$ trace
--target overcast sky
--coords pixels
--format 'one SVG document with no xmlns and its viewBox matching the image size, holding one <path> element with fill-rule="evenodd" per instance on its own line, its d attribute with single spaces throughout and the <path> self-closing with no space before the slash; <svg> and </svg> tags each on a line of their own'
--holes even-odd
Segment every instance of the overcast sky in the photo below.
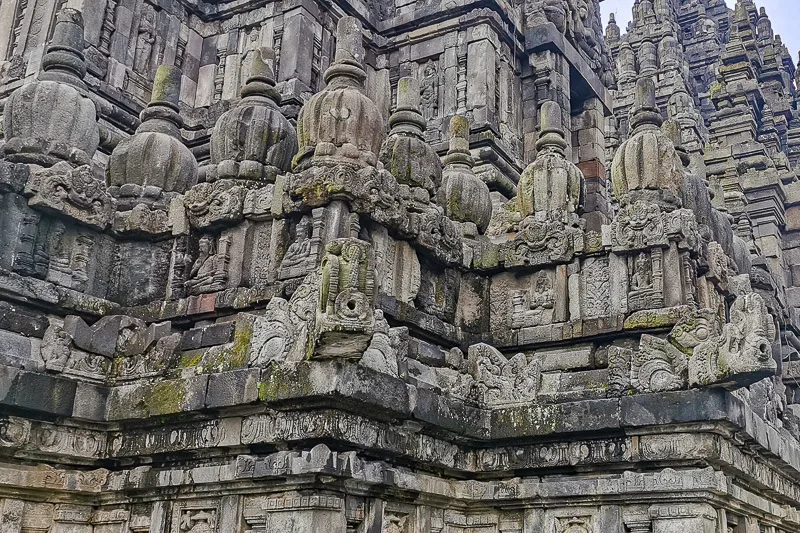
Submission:
<svg viewBox="0 0 800 533">
<path fill-rule="evenodd" d="M 765 8 L 772 22 L 775 33 L 780 34 L 792 55 L 794 61 L 797 62 L 797 54 L 800 49 L 800 0 L 755 0 L 756 6 Z M 603 26 L 607 25 L 609 13 L 615 13 L 618 24 L 624 33 L 631 16 L 633 0 L 604 0 L 600 4 L 603 16 Z M 725 0 L 729 7 L 733 8 L 736 0 Z"/>
</svg>

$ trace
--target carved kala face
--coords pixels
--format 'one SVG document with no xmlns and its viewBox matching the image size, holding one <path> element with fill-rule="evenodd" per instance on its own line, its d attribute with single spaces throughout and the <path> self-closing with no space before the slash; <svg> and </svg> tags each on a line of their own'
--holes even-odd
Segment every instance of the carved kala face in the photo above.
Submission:
<svg viewBox="0 0 800 533">
<path fill-rule="evenodd" d="M 712 337 L 716 335 L 718 330 L 716 320 L 713 314 L 709 309 L 704 312 L 700 312 L 678 323 L 670 334 L 670 337 L 681 346 L 690 350 L 704 343 Z"/>
<path fill-rule="evenodd" d="M 187 191 L 185 198 L 185 204 L 190 221 L 194 227 L 203 228 L 223 223 L 233 223 L 243 219 L 243 204 L 246 190 L 230 180 L 222 180 L 212 183 L 202 183 Z"/>
</svg>

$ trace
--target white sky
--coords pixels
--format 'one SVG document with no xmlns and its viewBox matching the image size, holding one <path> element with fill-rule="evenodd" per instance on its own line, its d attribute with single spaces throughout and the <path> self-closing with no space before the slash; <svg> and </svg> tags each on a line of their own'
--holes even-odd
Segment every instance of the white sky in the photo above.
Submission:
<svg viewBox="0 0 800 533">
<path fill-rule="evenodd" d="M 756 6 L 766 8 L 766 11 L 772 22 L 773 28 L 776 34 L 780 34 L 784 42 L 792 55 L 793 59 L 797 62 L 797 54 L 800 49 L 800 31 L 798 31 L 798 23 L 800 23 L 800 0 L 755 0 Z M 634 0 L 605 0 L 600 3 L 603 20 L 603 27 L 607 25 L 609 13 L 615 13 L 618 25 L 624 34 L 627 25 L 631 18 L 631 12 Z M 733 8 L 736 0 L 725 0 L 729 7 Z"/>
</svg>

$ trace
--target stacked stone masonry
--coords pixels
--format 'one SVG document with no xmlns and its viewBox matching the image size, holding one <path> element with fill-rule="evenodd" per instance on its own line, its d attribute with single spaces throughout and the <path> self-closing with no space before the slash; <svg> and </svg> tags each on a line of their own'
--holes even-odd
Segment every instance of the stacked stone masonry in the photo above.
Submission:
<svg viewBox="0 0 800 533">
<path fill-rule="evenodd" d="M 0 0 L 0 533 L 793 533 L 800 528 L 800 73 L 764 11 L 749 0 L 636 0 L 625 32 L 611 19 L 604 31 L 599 0 L 321 1 L 87 0 Z"/>
</svg>

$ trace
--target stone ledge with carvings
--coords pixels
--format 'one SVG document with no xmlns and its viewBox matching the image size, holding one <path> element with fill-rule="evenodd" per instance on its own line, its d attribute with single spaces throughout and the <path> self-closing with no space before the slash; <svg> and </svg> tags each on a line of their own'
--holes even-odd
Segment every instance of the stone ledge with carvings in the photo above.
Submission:
<svg viewBox="0 0 800 533">
<path fill-rule="evenodd" d="M 142 420 L 137 428 L 83 427 L 80 422 L 68 425 L 9 416 L 0 425 L 0 448 L 16 455 L 53 459 L 89 466 L 106 459 L 123 459 L 141 455 L 178 454 L 210 450 L 229 456 L 231 474 L 222 481 L 315 473 L 346 477 L 352 473 L 343 467 L 355 459 L 353 452 L 336 457 L 319 447 L 315 453 L 282 452 L 268 457 L 234 456 L 242 446 L 307 443 L 324 437 L 346 447 L 364 448 L 400 457 L 422 465 L 454 471 L 502 474 L 513 470 L 546 470 L 567 467 L 638 464 L 647 468 L 655 462 L 678 466 L 704 459 L 750 482 L 776 487 L 790 500 L 800 501 L 800 487 L 781 470 L 800 467 L 800 457 L 787 434 L 773 429 L 751 411 L 745 402 L 724 391 L 673 392 L 602 401 L 585 401 L 546 407 L 528 407 L 493 411 L 459 412 L 473 424 L 444 424 L 443 413 L 454 412 L 455 405 L 432 405 L 429 394 L 405 399 L 408 408 L 405 413 L 388 399 L 368 412 L 362 408 L 366 395 L 378 396 L 377 389 L 354 388 L 352 379 L 364 379 L 324 366 L 318 370 L 316 384 L 333 375 L 335 383 L 317 391 L 326 402 L 326 407 L 289 407 L 298 404 L 286 390 L 278 398 L 265 400 L 268 406 L 279 410 L 252 409 L 229 414 L 216 405 L 214 419 L 202 417 L 189 423 L 159 417 L 150 424 Z M 643 480 L 648 473 L 624 474 L 625 491 L 659 490 Z M 134 473 L 123 469 L 100 475 L 115 479 L 105 490 L 139 482 L 126 477 Z M 54 469 L 15 470 L 14 480 L 28 479 L 33 487 L 42 482 L 28 476 L 37 472 L 60 472 Z M 730 439 L 730 429 L 739 428 L 751 444 Z M 632 430 L 636 435 L 608 437 L 608 430 Z M 74 483 L 62 487 L 68 490 L 91 490 Z M 381 422 L 387 416 L 407 422 L 401 424 Z M 657 426 L 669 425 L 670 434 L 660 434 Z M 616 494 L 615 483 L 609 484 L 607 495 Z M 513 447 L 500 443 L 505 440 L 514 440 Z M 296 388 L 306 388 L 309 383 L 300 381 Z"/>
</svg>

